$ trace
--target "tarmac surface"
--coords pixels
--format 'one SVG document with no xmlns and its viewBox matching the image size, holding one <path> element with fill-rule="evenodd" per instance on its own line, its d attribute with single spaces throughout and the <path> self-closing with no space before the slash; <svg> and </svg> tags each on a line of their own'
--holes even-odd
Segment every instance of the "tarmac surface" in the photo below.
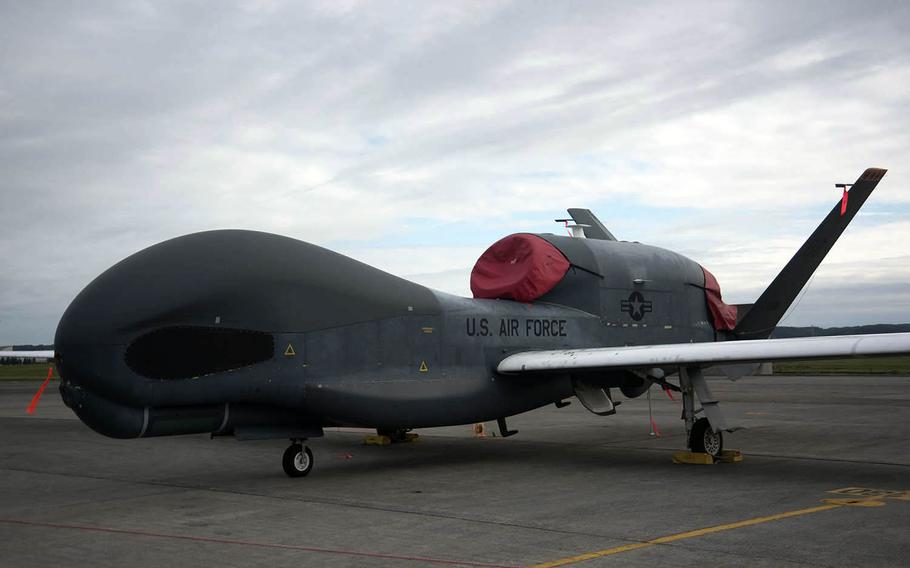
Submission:
<svg viewBox="0 0 910 568">
<path fill-rule="evenodd" d="M 0 565 L 5 566 L 407 566 L 907 566 L 910 562 L 910 377 L 774 377 L 711 382 L 729 418 L 748 428 L 725 437 L 725 447 L 743 449 L 743 463 L 702 466 L 672 464 L 672 453 L 685 445 L 679 406 L 661 391 L 652 390 L 653 417 L 662 436 L 650 436 L 647 397 L 623 402 L 614 417 L 599 417 L 586 412 L 577 401 L 562 410 L 551 406 L 508 420 L 521 433 L 507 439 L 492 436 L 496 424 L 487 424 L 487 437 L 475 438 L 471 426 L 421 430 L 419 442 L 381 447 L 361 445 L 367 431 L 335 430 L 309 443 L 317 464 L 307 479 L 286 478 L 279 463 L 287 441 L 244 442 L 195 436 L 120 441 L 91 432 L 64 407 L 52 382 L 33 417 L 24 412 L 39 383 L 0 381 Z"/>
</svg>

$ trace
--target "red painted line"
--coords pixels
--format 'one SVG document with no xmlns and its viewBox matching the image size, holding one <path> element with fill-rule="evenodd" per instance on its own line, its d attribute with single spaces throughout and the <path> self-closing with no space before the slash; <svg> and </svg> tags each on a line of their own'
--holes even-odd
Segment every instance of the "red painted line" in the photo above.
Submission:
<svg viewBox="0 0 910 568">
<path fill-rule="evenodd" d="M 40 399 L 46 387 L 51 379 L 53 375 L 53 366 L 49 367 L 49 368 L 47 377 L 38 390 L 34 396 L 26 410 L 27 414 L 33 414 Z"/>
<path fill-rule="evenodd" d="M 224 544 L 303 551 L 309 552 L 406 561 L 436 564 L 490 568 L 520 568 L 515 565 L 509 565 L 468 561 L 462 561 L 415 556 L 399 555 L 374 552 L 366 552 L 274 543 L 269 543 L 200 536 L 171 534 L 129 529 L 120 529 L 82 525 L 40 522 L 21 519 L 12 519 L 0 518 L 0 523 L 46 528 L 68 529 L 85 531 L 182 540 L 197 542 Z"/>
</svg>

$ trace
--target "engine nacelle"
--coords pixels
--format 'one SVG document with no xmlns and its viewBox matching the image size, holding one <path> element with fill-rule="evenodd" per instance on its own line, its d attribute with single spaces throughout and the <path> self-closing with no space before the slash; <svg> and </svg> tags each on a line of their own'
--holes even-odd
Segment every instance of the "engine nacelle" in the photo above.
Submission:
<svg viewBox="0 0 910 568">
<path fill-rule="evenodd" d="M 646 378 L 643 378 L 631 372 L 626 372 L 627 377 L 624 383 L 620 386 L 620 390 L 625 397 L 630 398 L 636 398 L 646 393 L 652 385 L 652 382 Z"/>
</svg>

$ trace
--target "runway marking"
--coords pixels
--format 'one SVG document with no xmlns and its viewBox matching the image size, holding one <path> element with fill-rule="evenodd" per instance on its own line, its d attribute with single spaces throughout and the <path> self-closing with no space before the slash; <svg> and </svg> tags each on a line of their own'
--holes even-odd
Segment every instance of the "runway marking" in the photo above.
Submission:
<svg viewBox="0 0 910 568">
<path fill-rule="evenodd" d="M 835 499 L 825 500 L 827 504 L 767 516 L 754 518 L 736 522 L 665 536 L 646 541 L 628 544 L 533 565 L 531 568 L 553 568 L 654 546 L 707 535 L 794 517 L 806 515 L 840 508 L 846 506 L 883 506 L 885 502 L 864 498 L 855 499 Z"/>
<path fill-rule="evenodd" d="M 435 564 L 465 566 L 484 568 L 520 568 L 514 565 L 432 558 L 428 557 L 400 555 L 386 553 L 357 551 L 285 544 L 228 539 L 223 538 L 163 533 L 130 529 L 122 529 L 84 525 L 52 523 L 19 519 L 0 518 L 0 523 L 33 527 L 67 529 L 85 531 L 169 539 L 221 544 L 226 544 L 319 553 L 415 562 L 427 564 Z"/>
<path fill-rule="evenodd" d="M 831 493 L 843 495 L 848 495 L 852 497 L 877 498 L 894 499 L 906 501 L 910 501 L 910 491 L 887 490 L 861 487 L 848 487 L 827 491 Z"/>
</svg>

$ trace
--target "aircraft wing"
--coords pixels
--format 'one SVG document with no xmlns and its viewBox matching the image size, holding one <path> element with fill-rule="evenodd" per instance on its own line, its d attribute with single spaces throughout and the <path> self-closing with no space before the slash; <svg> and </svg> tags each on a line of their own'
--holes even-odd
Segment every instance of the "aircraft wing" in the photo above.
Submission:
<svg viewBox="0 0 910 568">
<path fill-rule="evenodd" d="M 0 351 L 0 359 L 5 358 L 46 358 L 50 359 L 54 358 L 54 351 Z"/>
<path fill-rule="evenodd" d="M 821 358 L 843 358 L 910 354 L 910 333 L 854 335 L 775 339 L 723 341 L 717 342 L 652 345 L 522 352 L 510 355 L 499 363 L 497 370 L 505 375 L 534 372 L 556 372 L 589 371 L 601 369 L 696 366 Z"/>
</svg>

